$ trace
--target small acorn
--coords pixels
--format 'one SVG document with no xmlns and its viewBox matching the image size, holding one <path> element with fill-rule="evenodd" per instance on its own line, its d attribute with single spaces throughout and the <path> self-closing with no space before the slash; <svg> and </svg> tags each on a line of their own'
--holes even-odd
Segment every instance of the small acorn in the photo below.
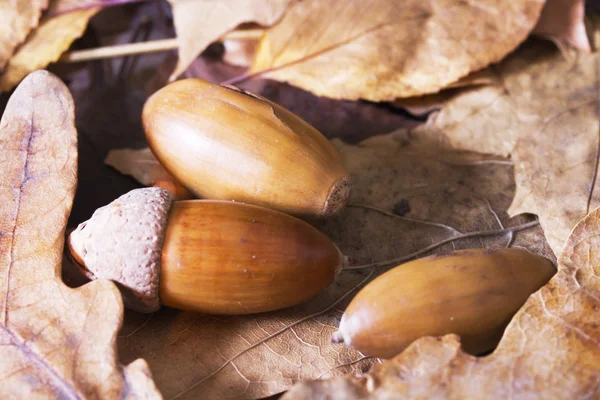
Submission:
<svg viewBox="0 0 600 400">
<path fill-rule="evenodd" d="M 464 349 L 473 354 L 479 354 L 495 347 L 509 321 L 531 294 L 544 285 L 556 272 L 552 262 L 523 249 L 508 248 L 504 249 L 476 249 L 456 251 L 448 255 L 426 257 L 396 267 L 378 277 L 363 288 L 350 303 L 342 317 L 339 329 L 332 337 L 332 342 L 341 342 L 369 356 L 391 358 L 397 355 L 416 339 L 425 336 L 439 336 L 451 333 L 459 334 Z"/>
<path fill-rule="evenodd" d="M 318 131 L 293 113 L 262 97 L 231 87 L 212 84 L 200 79 L 185 79 L 170 84 L 153 94 L 145 104 L 142 117 L 144 128 L 151 150 L 167 171 L 197 197 L 224 200 L 234 200 L 270 208 L 294 215 L 326 217 L 338 214 L 346 204 L 350 190 L 349 174 L 342 164 L 340 156 L 330 142 Z"/>
<path fill-rule="evenodd" d="M 211 314 L 245 314 L 271 311 L 300 304 L 329 286 L 341 271 L 345 259 L 334 244 L 322 233 L 304 221 L 280 212 L 256 206 L 234 202 L 207 200 L 173 201 L 172 195 L 165 189 L 155 187 L 134 190 L 96 211 L 89 220 L 79 225 L 69 236 L 69 247 L 82 272 L 92 279 L 109 279 L 115 281 L 123 293 L 126 306 L 140 312 L 155 312 L 161 305 Z"/>
</svg>

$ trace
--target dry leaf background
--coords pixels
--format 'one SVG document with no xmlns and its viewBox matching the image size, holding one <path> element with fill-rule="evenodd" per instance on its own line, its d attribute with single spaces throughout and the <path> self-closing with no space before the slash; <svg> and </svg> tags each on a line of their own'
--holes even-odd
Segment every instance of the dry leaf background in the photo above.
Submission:
<svg viewBox="0 0 600 400">
<path fill-rule="evenodd" d="M 441 252 L 470 247 L 522 246 L 552 259 L 576 222 L 595 206 L 594 196 L 583 190 L 590 173 L 595 177 L 589 148 L 595 149 L 589 130 L 598 119 L 592 108 L 597 80 L 593 75 L 594 55 L 567 60 L 560 53 L 538 43 L 524 47 L 504 62 L 488 71 L 502 85 L 460 88 L 457 96 L 442 103 L 442 110 L 421 127 L 382 105 L 326 99 L 275 81 L 252 80 L 242 84 L 298 113 L 330 137 L 339 136 L 356 144 L 335 141 L 356 183 L 351 205 L 341 217 L 320 226 L 356 264 L 427 254 L 426 250 Z M 149 363 L 155 383 L 165 398 L 254 398 L 282 392 L 301 379 L 336 376 L 365 370 L 377 362 L 342 346 L 327 343 L 354 291 L 371 271 L 345 272 L 337 283 L 308 304 L 280 312 L 244 317 L 215 317 L 164 309 L 150 316 L 128 312 L 118 340 L 119 359 L 124 365 L 142 356 Z M 138 118 L 149 87 L 139 84 L 154 74 L 165 57 L 145 56 L 143 64 L 130 57 L 110 64 L 118 75 L 112 80 L 84 69 L 72 76 L 80 141 L 80 183 L 69 225 L 88 219 L 93 210 L 138 185 L 102 164 L 110 149 L 145 145 Z M 302 57 L 334 40 L 353 39 L 333 49 L 343 54 L 371 33 L 366 16 L 363 24 L 350 24 L 333 40 L 326 29 L 320 39 L 300 35 L 296 48 Z M 243 69 L 228 66 L 207 56 L 195 59 L 201 48 L 186 53 L 194 60 L 186 74 L 218 82 L 243 73 Z M 439 342 L 424 338 L 425 345 L 414 346 L 404 354 L 401 370 L 410 375 L 427 364 L 415 355 L 432 347 L 440 358 Z M 333 53 L 329 51 L 271 73 L 303 74 L 325 83 L 315 62 Z M 515 190 L 525 206 L 511 209 L 540 212 L 540 222 L 557 237 L 549 237 L 550 247 L 531 216 L 508 217 Z M 507 53 L 523 39 L 536 21 L 513 19 L 525 32 L 500 42 Z M 481 363 L 459 352 L 457 342 L 450 336 L 441 343 L 448 357 L 456 353 L 465 366 Z M 419 57 L 445 56 L 428 52 L 425 45 L 402 71 L 417 71 Z M 432 35 L 444 27 L 437 12 L 428 16 Z M 532 141 L 543 150 L 538 154 L 519 153 L 519 146 Z M 587 138 L 581 149 L 569 137 L 565 125 Z M 437 86 L 447 86 L 448 72 L 442 67 L 433 78 Z M 458 66 L 454 81 L 482 60 L 469 61 Z M 387 371 L 396 371 L 394 362 L 381 366 L 381 379 L 393 386 L 399 382 L 385 379 Z M 464 384 L 481 394 L 484 383 L 473 378 Z M 564 182 L 562 193 L 546 191 L 552 181 Z M 391 216 L 358 205 L 375 207 L 405 216 Z M 541 2 L 514 2 L 539 11 Z M 280 23 L 291 17 L 289 29 L 296 29 L 297 21 L 289 11 Z M 557 140 L 566 150 L 557 160 L 554 148 Z M 399 127 L 406 127 L 388 135 L 363 139 L 375 133 L 388 132 Z M 352 18 L 351 11 L 340 7 L 340 20 Z M 337 387 L 339 380 L 320 385 L 318 390 Z M 564 190 L 569 180 L 577 181 L 577 190 Z M 318 94 L 326 84 L 304 87 Z M 267 32 L 266 41 L 281 28 L 279 24 Z M 259 17 L 244 15 L 239 20 L 260 21 Z M 562 85 L 543 77 L 564 77 Z M 497 386 L 504 389 L 507 381 L 500 375 Z M 233 26 L 220 33 L 211 33 L 209 43 Z M 587 268 L 581 277 L 594 281 Z M 301 68 L 311 64 L 312 77 Z M 465 152 L 467 150 L 493 154 L 486 156 Z M 288 61 L 299 55 L 285 52 Z M 321 2 L 304 0 L 316 8 Z M 370 97 L 375 86 L 365 86 Z M 564 288 L 556 283 L 553 290 L 560 292 Z M 103 28 L 92 21 L 96 33 Z M 358 45 L 355 56 L 366 49 Z M 578 306 L 565 300 L 566 308 Z M 484 10 L 493 16 L 494 6 Z M 108 83 L 99 88 L 94 82 Z M 312 47 L 301 47 L 312 40 Z M 481 67 L 494 60 L 483 60 Z M 347 70 L 337 67 L 337 74 Z"/>
<path fill-rule="evenodd" d="M 0 366 L 0 398 L 160 398 L 144 360 L 137 360 L 124 367 L 118 364 L 114 341 L 122 319 L 123 308 L 118 289 L 108 281 L 93 282 L 75 290 L 64 285 L 59 278 L 64 240 L 64 231 L 75 191 L 77 167 L 77 134 L 74 123 L 74 104 L 67 88 L 58 78 L 44 71 L 38 71 L 24 80 L 11 98 L 0 122 L 1 169 L 4 188 L 2 194 L 0 254 L 0 294 L 0 357 L 3 361 Z"/>
</svg>

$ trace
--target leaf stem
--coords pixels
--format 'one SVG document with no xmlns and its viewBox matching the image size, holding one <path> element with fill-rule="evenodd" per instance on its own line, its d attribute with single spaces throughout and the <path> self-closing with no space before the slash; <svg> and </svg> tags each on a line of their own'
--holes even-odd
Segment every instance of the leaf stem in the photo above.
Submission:
<svg viewBox="0 0 600 400">
<path fill-rule="evenodd" d="M 357 270 L 369 268 L 375 268 L 395 264 L 399 264 L 419 256 L 443 245 L 457 240 L 470 238 L 480 236 L 494 236 L 517 232 L 531 228 L 539 225 L 539 221 L 537 220 L 531 222 L 503 229 L 485 230 L 465 233 L 442 240 L 417 251 L 401 257 L 373 263 L 345 267 L 344 270 Z"/>
</svg>

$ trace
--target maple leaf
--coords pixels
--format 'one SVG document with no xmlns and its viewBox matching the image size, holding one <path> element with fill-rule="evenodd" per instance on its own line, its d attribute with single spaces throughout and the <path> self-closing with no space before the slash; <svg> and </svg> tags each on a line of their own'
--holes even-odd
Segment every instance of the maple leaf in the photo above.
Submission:
<svg viewBox="0 0 600 400">
<path fill-rule="evenodd" d="M 427 337 L 417 340 L 402 353 L 393 359 L 375 367 L 371 372 L 359 377 L 349 376 L 323 381 L 316 381 L 299 384 L 287 393 L 282 399 L 291 400 L 322 398 L 341 399 L 496 399 L 519 398 L 569 399 L 598 398 L 600 394 L 599 380 L 600 350 L 600 326 L 597 322 L 600 317 L 600 251 L 600 209 L 596 209 L 575 227 L 559 260 L 559 271 L 549 283 L 533 295 L 513 318 L 495 352 L 490 356 L 479 358 L 463 353 L 457 335 L 448 335 L 439 338 Z"/>
<path fill-rule="evenodd" d="M 287 82 L 321 96 L 352 100 L 391 101 L 399 97 L 407 97 L 436 92 L 470 73 L 502 59 L 525 39 L 533 28 L 544 4 L 544 0 L 520 0 L 500 4 L 493 0 L 472 2 L 455 0 L 442 2 L 405 1 L 401 3 L 391 0 L 305 0 L 294 5 L 277 25 L 266 31 L 260 43 L 251 73 L 258 73 L 267 78 Z"/>
<path fill-rule="evenodd" d="M 0 349 L 0 397 L 5 398 L 161 398 L 153 384 L 147 364 L 141 359 L 123 367 L 118 364 L 115 346 L 116 333 L 122 321 L 122 301 L 115 285 L 107 281 L 97 281 L 72 290 L 59 281 L 65 229 L 75 190 L 77 173 L 77 134 L 74 124 L 74 104 L 68 89 L 59 79 L 45 71 L 36 71 L 24 80 L 10 99 L 0 124 L 0 169 L 5 190 L 1 191 L 0 226 Z"/>
</svg>

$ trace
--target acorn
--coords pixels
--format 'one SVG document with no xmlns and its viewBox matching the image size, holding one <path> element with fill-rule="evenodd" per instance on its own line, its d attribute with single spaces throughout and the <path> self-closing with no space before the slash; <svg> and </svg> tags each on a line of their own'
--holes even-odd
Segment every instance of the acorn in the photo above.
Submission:
<svg viewBox="0 0 600 400">
<path fill-rule="evenodd" d="M 332 342 L 341 342 L 369 356 L 391 358 L 397 355 L 416 339 L 425 336 L 439 336 L 451 333 L 459 334 L 464 350 L 473 354 L 480 354 L 495 347 L 509 321 L 531 294 L 544 285 L 556 273 L 554 265 L 547 259 L 520 248 L 476 249 L 456 251 L 448 255 L 426 257 L 396 267 L 383 274 L 364 287 L 351 302 L 344 313 L 338 330 L 332 337 Z"/>
<path fill-rule="evenodd" d="M 330 142 L 317 130 L 296 115 L 263 97 L 232 87 L 212 84 L 200 79 L 186 79 L 169 84 L 152 95 L 145 104 L 142 117 L 144 128 L 151 150 L 168 172 L 197 197 L 224 200 L 233 200 L 275 209 L 292 215 L 326 217 L 338 214 L 344 207 L 349 197 L 350 187 L 349 174 L 342 164 L 340 156 Z"/>
<path fill-rule="evenodd" d="M 154 187 L 134 190 L 97 210 L 89 220 L 81 224 L 69 236 L 70 251 L 85 275 L 92 279 L 107 279 L 115 281 L 123 294 L 125 305 L 134 310 L 142 312 L 155 312 L 161 305 L 210 314 L 245 314 L 271 311 L 300 304 L 329 286 L 341 271 L 345 260 L 334 243 L 322 233 L 304 221 L 280 212 L 252 205 L 226 201 L 202 200 L 173 201 L 172 195 L 165 189 Z"/>
</svg>

